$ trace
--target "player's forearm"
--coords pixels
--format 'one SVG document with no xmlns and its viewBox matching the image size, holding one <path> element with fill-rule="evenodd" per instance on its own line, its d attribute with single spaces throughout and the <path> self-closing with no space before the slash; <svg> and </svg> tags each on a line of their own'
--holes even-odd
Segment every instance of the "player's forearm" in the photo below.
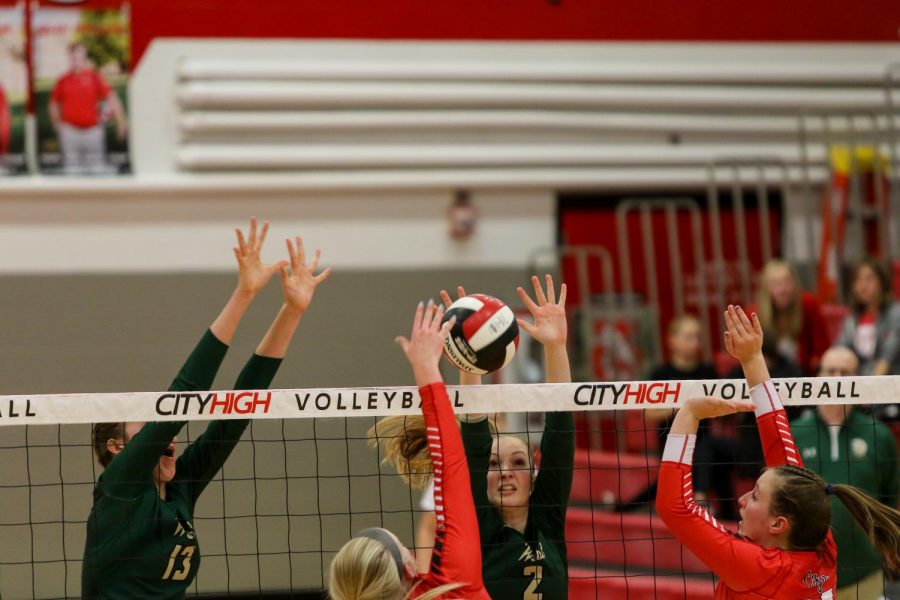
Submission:
<svg viewBox="0 0 900 600">
<path fill-rule="evenodd" d="M 699 419 L 694 415 L 692 411 L 686 408 L 681 408 L 676 414 L 674 419 L 670 428 L 669 434 L 687 435 L 696 434 L 699 427 Z"/>
<path fill-rule="evenodd" d="M 284 357 L 301 319 L 302 311 L 285 304 L 281 308 L 270 328 L 256 350 L 256 354 L 260 356 L 279 359 Z"/>
<path fill-rule="evenodd" d="M 546 370 L 546 383 L 568 383 L 572 381 L 571 374 L 571 370 L 566 345 L 560 344 L 545 345 L 544 350 Z"/>
<path fill-rule="evenodd" d="M 230 345 L 237 327 L 251 304 L 255 298 L 256 294 L 250 291 L 244 290 L 239 287 L 235 290 L 218 316 L 209 328 L 216 337 L 226 345 Z"/>
<path fill-rule="evenodd" d="M 770 379 L 770 375 L 763 354 L 759 353 L 749 360 L 742 362 L 742 366 L 748 386 L 752 388 Z"/>
</svg>

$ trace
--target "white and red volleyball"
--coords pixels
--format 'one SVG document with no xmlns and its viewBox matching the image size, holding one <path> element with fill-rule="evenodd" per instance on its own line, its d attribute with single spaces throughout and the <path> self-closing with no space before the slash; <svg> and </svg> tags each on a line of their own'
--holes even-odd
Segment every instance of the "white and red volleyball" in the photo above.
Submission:
<svg viewBox="0 0 900 600">
<path fill-rule="evenodd" d="M 510 308 L 497 298 L 481 294 L 472 294 L 458 299 L 446 311 L 443 321 L 456 317 L 456 321 L 444 343 L 444 353 L 448 360 L 458 368 L 469 373 L 484 375 L 498 370 L 509 364 L 515 354 L 519 339 L 519 328 L 514 314 Z"/>
</svg>

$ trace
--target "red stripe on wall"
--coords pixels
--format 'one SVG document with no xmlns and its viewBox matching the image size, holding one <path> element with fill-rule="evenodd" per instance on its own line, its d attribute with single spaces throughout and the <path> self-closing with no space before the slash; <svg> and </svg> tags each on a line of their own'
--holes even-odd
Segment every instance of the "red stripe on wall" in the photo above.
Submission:
<svg viewBox="0 0 900 600">
<path fill-rule="evenodd" d="M 900 23 L 900 3 L 895 0 L 870 0 L 854 4 L 832 0 L 769 0 L 712 2 L 708 0 L 661 1 L 657 0 L 560 0 L 555 4 L 545 0 L 456 0 L 452 2 L 343 0 L 316 2 L 308 0 L 266 0 L 260 3 L 243 0 L 132 0 L 135 65 L 154 37 L 214 37 L 436 40 L 704 41 L 817 42 L 897 42 Z"/>
</svg>

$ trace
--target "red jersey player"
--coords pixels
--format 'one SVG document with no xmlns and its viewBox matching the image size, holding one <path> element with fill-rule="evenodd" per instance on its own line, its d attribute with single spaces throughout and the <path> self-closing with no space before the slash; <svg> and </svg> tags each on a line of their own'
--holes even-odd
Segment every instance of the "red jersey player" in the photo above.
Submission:
<svg viewBox="0 0 900 600">
<path fill-rule="evenodd" d="M 817 474 L 804 468 L 795 446 L 784 408 L 769 375 L 762 353 L 762 330 L 755 313 L 751 321 L 739 307 L 729 306 L 726 315 L 725 349 L 742 363 L 753 403 L 706 398 L 689 399 L 677 414 L 668 437 L 660 469 L 656 508 L 671 531 L 720 578 L 715 595 L 716 599 L 832 599 L 837 586 L 836 575 L 837 549 L 830 530 L 831 514 L 830 495 L 834 495 L 854 514 L 866 514 L 872 519 L 867 526 L 861 524 L 872 542 L 882 553 L 890 569 L 900 565 L 896 550 L 900 537 L 900 513 L 877 502 L 851 486 L 825 483 Z M 767 467 L 752 490 L 739 499 L 741 519 L 738 533 L 729 532 L 693 500 L 691 462 L 699 420 L 742 411 L 755 410 Z"/>
<path fill-rule="evenodd" d="M 443 342 L 454 322 L 453 318 L 441 327 L 442 309 L 429 302 L 427 307 L 420 304 L 416 311 L 411 338 L 397 338 L 412 367 L 421 398 L 435 487 L 436 532 L 430 571 L 418 575 L 414 556 L 391 532 L 379 528 L 365 529 L 344 545 L 331 562 L 329 592 L 334 600 L 355 600 L 360 597 L 381 598 L 385 600 L 453 598 L 472 600 L 491 600 L 483 585 L 479 531 L 462 440 L 438 366 L 443 350 Z"/>
</svg>

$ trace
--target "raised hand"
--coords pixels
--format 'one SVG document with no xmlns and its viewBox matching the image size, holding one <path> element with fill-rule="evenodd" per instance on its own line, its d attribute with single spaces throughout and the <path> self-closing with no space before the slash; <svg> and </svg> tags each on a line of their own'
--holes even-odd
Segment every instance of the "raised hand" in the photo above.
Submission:
<svg viewBox="0 0 900 600">
<path fill-rule="evenodd" d="M 421 301 L 416 309 L 410 339 L 399 335 L 395 340 L 402 348 L 413 369 L 417 383 L 421 386 L 441 380 L 438 366 L 443 350 L 443 343 L 456 320 L 452 318 L 442 325 L 443 308 L 436 305 L 430 300 L 426 306 Z"/>
<path fill-rule="evenodd" d="M 687 411 L 698 420 L 718 417 L 739 412 L 749 412 L 755 409 L 753 402 L 734 400 L 727 400 L 711 397 L 688 398 L 680 410 Z"/>
<path fill-rule="evenodd" d="M 450 307 L 453 301 L 450 297 L 449 293 L 445 290 L 441 290 L 440 295 L 445 309 Z M 462 298 L 466 296 L 466 292 L 462 286 L 457 286 L 457 299 Z"/>
<path fill-rule="evenodd" d="M 268 221 L 263 223 L 261 230 L 257 235 L 257 218 L 251 217 L 249 234 L 246 239 L 241 229 L 236 229 L 238 246 L 233 248 L 239 267 L 238 290 L 255 296 L 269 281 L 273 275 L 286 265 L 288 261 L 280 261 L 267 265 L 262 263 L 260 255 L 269 227 Z"/>
<path fill-rule="evenodd" d="M 762 355 L 763 334 L 761 325 L 755 312 L 749 319 L 740 306 L 729 305 L 724 314 L 726 327 L 724 334 L 724 342 L 726 350 L 729 354 L 743 363 Z"/>
<path fill-rule="evenodd" d="M 280 268 L 285 304 L 301 313 L 306 311 L 312 300 L 316 287 L 330 276 L 332 271 L 330 266 L 317 275 L 315 273 L 318 268 L 321 252 L 317 249 L 311 262 L 307 265 L 303 243 L 300 237 L 296 236 L 293 244 L 290 239 L 286 239 L 286 244 L 290 260 L 290 272 L 287 266 L 288 262 L 283 262 Z"/>
<path fill-rule="evenodd" d="M 567 338 L 567 323 L 565 311 L 565 302 L 567 290 L 566 284 L 562 284 L 558 301 L 557 301 L 552 277 L 548 273 L 545 277 L 547 290 L 545 295 L 537 276 L 532 276 L 532 282 L 537 302 L 533 301 L 521 286 L 517 288 L 517 292 L 534 319 L 534 323 L 530 323 L 522 319 L 517 320 L 518 324 L 535 339 L 545 346 L 565 346 Z"/>
</svg>

